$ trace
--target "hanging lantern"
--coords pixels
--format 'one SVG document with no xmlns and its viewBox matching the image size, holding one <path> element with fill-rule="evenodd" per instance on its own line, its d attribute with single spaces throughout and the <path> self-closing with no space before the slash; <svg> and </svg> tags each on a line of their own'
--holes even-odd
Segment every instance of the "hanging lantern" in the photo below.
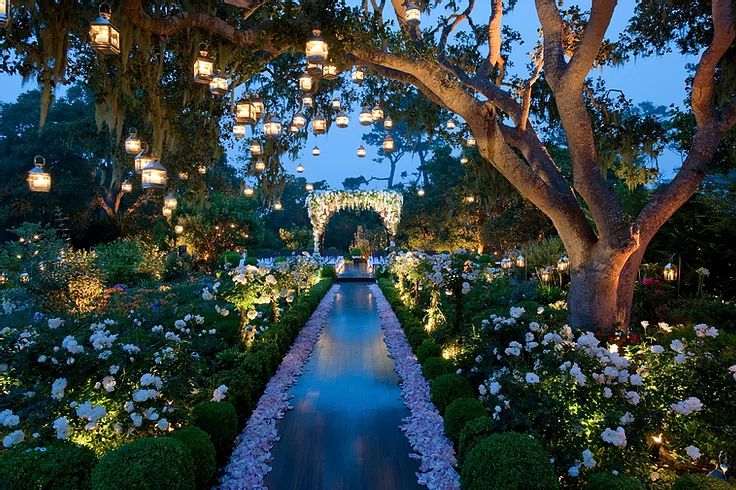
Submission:
<svg viewBox="0 0 736 490">
<path fill-rule="evenodd" d="M 366 156 L 367 152 L 365 148 L 361 145 L 360 145 L 356 152 L 357 156 L 360 158 L 362 158 Z"/>
<path fill-rule="evenodd" d="M 394 150 L 395 146 L 394 140 L 393 139 L 390 135 L 386 135 L 386 136 L 382 144 L 382 148 L 385 154 L 386 153 L 390 153 Z"/>
<path fill-rule="evenodd" d="M 121 191 L 125 193 L 131 193 L 133 189 L 133 185 L 132 182 L 127 179 L 125 179 L 121 184 Z"/>
<path fill-rule="evenodd" d="M 177 208 L 178 202 L 176 196 L 172 193 L 168 193 L 164 198 L 164 207 L 169 209 L 174 210 Z"/>
<path fill-rule="evenodd" d="M 134 169 L 136 173 L 141 173 L 142 169 L 152 162 L 156 160 L 156 157 L 148 154 L 149 149 L 147 143 L 142 142 L 140 152 L 135 156 L 134 161 Z"/>
<path fill-rule="evenodd" d="M 282 126 L 281 122 L 274 114 L 270 114 L 264 123 L 263 127 L 265 135 L 269 137 L 276 137 L 280 135 L 282 130 Z"/>
<path fill-rule="evenodd" d="M 314 103 L 313 97 L 309 94 L 304 94 L 302 97 L 302 104 L 306 107 L 308 108 L 312 108 Z"/>
<path fill-rule="evenodd" d="M 374 122 L 376 122 L 384 118 L 384 112 L 381 107 L 377 104 L 376 104 L 371 111 L 371 117 Z"/>
<path fill-rule="evenodd" d="M 245 94 L 236 104 L 236 121 L 240 123 L 254 125 L 259 117 L 254 103 L 249 94 Z"/>
<path fill-rule="evenodd" d="M 255 93 L 251 99 L 251 103 L 255 111 L 256 119 L 258 119 L 263 115 L 265 108 L 264 104 L 258 93 Z"/>
<path fill-rule="evenodd" d="M 500 261 L 500 265 L 501 269 L 507 270 L 511 268 L 513 264 L 513 262 L 510 258 L 506 257 L 505 257 Z"/>
<path fill-rule="evenodd" d="M 278 201 L 274 203 L 273 208 L 276 211 L 281 211 L 283 208 L 282 203 Z"/>
<path fill-rule="evenodd" d="M 316 63 L 308 62 L 306 68 L 307 72 L 311 75 L 317 77 L 321 76 L 323 69 L 323 64 L 319 63 Z"/>
<path fill-rule="evenodd" d="M 11 4 L 10 0 L 0 0 L 0 28 L 6 28 L 10 24 L 11 18 Z"/>
<path fill-rule="evenodd" d="M 676 266 L 671 263 L 667 263 L 664 267 L 663 273 L 665 281 L 671 282 L 676 280 L 678 276 L 678 271 Z"/>
<path fill-rule="evenodd" d="M 173 210 L 169 208 L 163 207 L 162 209 L 162 213 L 164 217 L 169 218 L 171 218 L 173 214 Z"/>
<path fill-rule="evenodd" d="M 248 197 L 252 197 L 253 196 L 255 192 L 252 186 L 246 186 L 244 189 L 244 195 Z"/>
<path fill-rule="evenodd" d="M 218 96 L 224 95 L 228 92 L 229 88 L 229 79 L 223 74 L 217 71 L 213 76 L 209 84 L 209 90 L 211 94 Z"/>
<path fill-rule="evenodd" d="M 323 66 L 322 71 L 322 75 L 324 79 L 329 80 L 333 80 L 337 78 L 338 74 L 338 70 L 337 66 L 330 62 Z"/>
<path fill-rule="evenodd" d="M 193 69 L 194 78 L 195 82 L 208 85 L 213 78 L 214 74 L 214 63 L 213 59 L 208 57 L 207 45 L 204 43 L 200 43 L 198 55 L 195 59 Z"/>
<path fill-rule="evenodd" d="M 312 192 L 314 189 L 314 185 L 311 183 L 307 183 L 305 186 L 305 190 L 308 192 Z"/>
<path fill-rule="evenodd" d="M 341 109 L 341 103 L 340 99 L 336 98 L 335 98 L 331 101 L 331 105 L 332 109 L 337 111 Z"/>
<path fill-rule="evenodd" d="M 318 28 L 312 31 L 312 36 L 306 41 L 305 51 L 307 62 L 314 64 L 324 65 L 327 59 L 328 53 L 328 45 L 321 36 L 321 32 Z M 320 73 L 322 71 L 320 66 Z"/>
<path fill-rule="evenodd" d="M 7 276 L 5 272 L 0 272 L 0 284 L 4 284 L 7 280 Z"/>
<path fill-rule="evenodd" d="M 312 129 L 315 135 L 325 134 L 327 130 L 327 121 L 324 116 L 318 113 L 312 121 Z"/>
<path fill-rule="evenodd" d="M 306 124 L 306 118 L 302 112 L 301 111 L 296 114 L 295 114 L 292 120 L 292 124 L 298 128 L 300 129 L 304 127 Z"/>
<path fill-rule="evenodd" d="M 351 77 L 353 81 L 354 82 L 359 85 L 362 85 L 365 79 L 365 68 L 357 66 L 352 70 Z"/>
<path fill-rule="evenodd" d="M 167 180 L 167 172 L 164 166 L 158 160 L 153 160 L 141 169 L 141 181 L 143 189 L 162 189 L 166 188 Z"/>
<path fill-rule="evenodd" d="M 129 135 L 126 139 L 124 143 L 124 148 L 126 153 L 131 155 L 135 155 L 141 152 L 142 143 L 140 139 L 137 135 L 137 128 L 129 128 Z"/>
<path fill-rule="evenodd" d="M 298 82 L 300 90 L 304 92 L 311 92 L 313 88 L 313 81 L 309 73 L 305 72 L 299 77 Z"/>
<path fill-rule="evenodd" d="M 260 158 L 258 158 L 255 163 L 254 166 L 255 171 L 260 172 L 264 171 L 266 168 L 265 162 Z"/>
<path fill-rule="evenodd" d="M 465 197 L 465 201 L 470 204 L 474 203 L 475 201 L 475 197 L 471 195 L 469 195 Z"/>
<path fill-rule="evenodd" d="M 412 2 L 407 5 L 405 12 L 405 18 L 408 25 L 415 26 L 419 26 L 421 19 L 421 13 L 420 9 L 417 4 Z"/>
<path fill-rule="evenodd" d="M 338 128 L 344 128 L 348 127 L 349 122 L 349 118 L 347 114 L 341 110 L 336 117 L 335 122 Z"/>
<path fill-rule="evenodd" d="M 448 120 L 446 123 L 446 128 L 449 130 L 454 130 L 456 126 L 456 124 L 454 120 L 452 119 L 448 119 Z"/>
<path fill-rule="evenodd" d="M 293 124 L 289 124 L 288 129 L 288 131 L 292 133 L 296 133 L 300 130 L 297 126 Z"/>
<path fill-rule="evenodd" d="M 557 269 L 562 272 L 566 271 L 569 267 L 569 258 L 565 255 L 560 258 L 557 263 Z"/>
<path fill-rule="evenodd" d="M 302 164 L 300 163 L 299 163 L 296 168 L 296 172 L 298 173 L 302 173 L 304 172 L 304 168 Z"/>
<path fill-rule="evenodd" d="M 52 180 L 50 174 L 43 170 L 46 162 L 44 157 L 38 155 L 34 157 L 34 167 L 28 172 L 27 181 L 30 191 L 35 192 L 41 192 L 46 193 L 50 192 Z"/>
<path fill-rule="evenodd" d="M 22 272 L 19 277 L 21 283 L 27 283 L 30 281 L 30 277 L 29 273 L 25 272 Z"/>
<path fill-rule="evenodd" d="M 540 279 L 543 283 L 547 283 L 551 282 L 553 273 L 553 269 L 551 267 L 547 267 L 541 271 L 540 274 Z"/>
<path fill-rule="evenodd" d="M 249 150 L 252 156 L 256 157 L 261 155 L 263 151 L 262 145 L 261 145 L 259 141 L 255 140 L 253 140 L 249 146 Z"/>
<path fill-rule="evenodd" d="M 389 117 L 391 116 L 387 116 L 384 121 L 383 123 L 384 129 L 388 131 L 392 129 L 394 125 L 393 120 Z"/>
<path fill-rule="evenodd" d="M 468 158 L 466 156 L 462 156 L 460 159 L 460 163 L 463 164 L 463 165 L 468 163 Z"/>
<path fill-rule="evenodd" d="M 244 123 L 236 122 L 233 126 L 233 135 L 236 139 L 240 139 L 246 136 L 246 127 Z"/>
<path fill-rule="evenodd" d="M 182 180 L 188 180 L 188 173 L 186 172 L 179 172 L 179 179 Z"/>
<path fill-rule="evenodd" d="M 90 44 L 93 50 L 101 54 L 110 54 L 115 55 L 120 54 L 120 34 L 117 28 L 111 22 L 111 11 L 110 6 L 106 3 L 102 3 L 99 8 L 99 17 L 89 24 L 89 32 Z"/>
<path fill-rule="evenodd" d="M 524 268 L 526 264 L 525 258 L 522 254 L 518 254 L 516 258 L 516 266 L 519 268 Z"/>
<path fill-rule="evenodd" d="M 312 150 L 312 155 L 316 157 L 320 155 L 320 149 L 316 145 Z"/>
<path fill-rule="evenodd" d="M 417 195 L 420 197 L 424 197 L 425 196 L 425 192 L 424 188 L 420 187 L 417 191 Z"/>
<path fill-rule="evenodd" d="M 204 165 L 200 165 L 198 168 L 198 173 L 202 174 L 200 175 L 205 175 L 207 172 L 207 167 Z"/>
<path fill-rule="evenodd" d="M 467 138 L 466 143 L 468 147 L 473 147 L 476 145 L 476 141 L 474 137 L 471 135 Z"/>
<path fill-rule="evenodd" d="M 361 111 L 359 115 L 359 120 L 360 124 L 364 126 L 368 126 L 372 124 L 373 122 L 371 111 L 367 106 L 364 106 Z"/>
<path fill-rule="evenodd" d="M 183 225 L 179 224 L 177 224 L 174 228 L 174 230 L 175 234 L 180 235 L 183 233 L 184 229 Z"/>
</svg>

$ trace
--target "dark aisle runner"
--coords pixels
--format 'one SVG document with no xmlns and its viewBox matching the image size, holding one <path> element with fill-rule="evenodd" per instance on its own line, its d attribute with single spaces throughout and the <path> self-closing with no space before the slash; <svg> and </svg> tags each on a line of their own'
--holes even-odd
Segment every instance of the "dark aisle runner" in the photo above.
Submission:
<svg viewBox="0 0 736 490">
<path fill-rule="evenodd" d="M 265 483 L 270 490 L 361 490 L 396 490 L 421 488 L 416 481 L 418 462 L 410 458 L 411 447 L 399 427 L 409 412 L 402 402 L 393 360 L 388 357 L 375 301 L 366 283 L 342 283 L 328 323 L 322 333 L 304 373 L 290 392 L 295 396 L 291 403 L 295 407 L 277 424 L 280 440 L 272 447 L 272 471 L 266 476 Z"/>
</svg>

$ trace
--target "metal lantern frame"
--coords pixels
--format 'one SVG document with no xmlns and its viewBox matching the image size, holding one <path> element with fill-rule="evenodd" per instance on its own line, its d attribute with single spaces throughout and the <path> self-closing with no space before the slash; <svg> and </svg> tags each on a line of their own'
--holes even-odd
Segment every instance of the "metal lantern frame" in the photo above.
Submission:
<svg viewBox="0 0 736 490">
<path fill-rule="evenodd" d="M 306 183 L 305 185 L 305 189 L 307 192 L 311 192 L 314 191 L 314 185 L 311 183 Z"/>
<path fill-rule="evenodd" d="M 121 184 L 121 191 L 125 193 L 131 193 L 133 190 L 133 184 L 129 179 L 125 179 Z"/>
<path fill-rule="evenodd" d="M 314 81 L 309 73 L 305 71 L 299 78 L 298 81 L 299 89 L 303 92 L 311 92 L 314 87 Z"/>
<path fill-rule="evenodd" d="M 266 165 L 262 158 L 259 158 L 255 161 L 254 166 L 254 170 L 257 172 L 261 172 L 265 170 L 266 169 Z"/>
<path fill-rule="evenodd" d="M 265 105 L 263 101 L 258 93 L 254 93 L 250 99 L 256 114 L 256 119 L 259 119 L 263 114 L 265 110 Z"/>
<path fill-rule="evenodd" d="M 305 127 L 307 122 L 305 115 L 300 111 L 293 116 L 292 120 L 292 124 L 296 126 L 296 127 L 300 129 Z"/>
<path fill-rule="evenodd" d="M 132 127 L 129 130 L 129 136 L 125 139 L 124 144 L 124 148 L 126 153 L 130 155 L 136 155 L 140 153 L 142 149 L 142 140 L 138 137 L 138 133 L 136 128 Z"/>
<path fill-rule="evenodd" d="M 344 111 L 340 111 L 337 115 L 335 119 L 336 126 L 339 128 L 344 128 L 348 127 L 349 123 L 349 117 Z"/>
<path fill-rule="evenodd" d="M 299 173 L 303 173 L 304 171 L 304 167 L 300 162 L 296 167 L 296 172 Z"/>
<path fill-rule="evenodd" d="M 375 122 L 379 121 L 384 118 L 384 112 L 382 108 L 381 108 L 379 104 L 376 104 L 371 110 L 371 117 L 373 121 L 374 122 Z"/>
<path fill-rule="evenodd" d="M 372 117 L 371 109 L 367 106 L 364 106 L 359 114 L 359 123 L 363 126 L 370 126 L 374 121 Z"/>
<path fill-rule="evenodd" d="M 220 72 L 216 72 L 213 76 L 209 83 L 209 89 L 210 93 L 217 96 L 221 96 L 226 94 L 229 90 L 229 81 L 228 77 L 224 74 Z"/>
<path fill-rule="evenodd" d="M 361 144 L 356 151 L 356 154 L 358 158 L 363 158 L 366 156 L 367 152 L 367 151 Z"/>
<path fill-rule="evenodd" d="M 27 179 L 29 190 L 36 192 L 47 193 L 51 191 L 52 179 L 50 174 L 43 169 L 46 164 L 46 161 L 44 157 L 40 155 L 36 155 L 33 160 L 34 167 L 28 172 Z"/>
<path fill-rule="evenodd" d="M 327 132 L 327 128 L 328 124 L 327 120 L 321 113 L 317 113 L 313 119 L 311 124 L 313 133 L 317 135 L 325 134 Z"/>
<path fill-rule="evenodd" d="M 233 134 L 233 135 L 236 139 L 240 139 L 246 136 L 246 127 L 245 123 L 240 122 L 236 122 L 233 126 L 232 130 Z"/>
<path fill-rule="evenodd" d="M 149 164 L 158 159 L 154 156 L 149 154 L 149 145 L 145 142 L 141 142 L 140 148 L 140 152 L 134 157 L 134 169 L 136 173 L 140 174 L 143 168 L 144 168 Z"/>
<path fill-rule="evenodd" d="M 520 268 L 524 268 L 526 265 L 526 259 L 524 255 L 519 253 L 516 257 L 515 262 L 516 267 Z"/>
<path fill-rule="evenodd" d="M 394 123 L 390 116 L 388 116 L 384 119 L 383 124 L 383 126 L 385 130 L 392 130 L 394 126 Z"/>
<path fill-rule="evenodd" d="M 318 146 L 315 146 L 312 150 L 312 154 L 314 157 L 318 157 L 319 156 L 321 152 Z"/>
<path fill-rule="evenodd" d="M 405 12 L 405 19 L 407 24 L 411 26 L 419 26 L 421 22 L 421 10 L 417 4 L 411 1 L 406 7 Z"/>
<path fill-rule="evenodd" d="M 208 169 L 206 165 L 199 165 L 197 169 L 199 174 L 201 175 L 205 175 L 206 174 Z"/>
<path fill-rule="evenodd" d="M 320 65 L 320 69 L 319 73 L 321 74 L 322 70 L 322 66 L 326 63 L 329 51 L 329 47 L 327 43 L 321 35 L 321 29 L 314 29 L 311 36 L 310 36 L 305 45 L 305 51 L 307 63 L 315 65 Z"/>
<path fill-rule="evenodd" d="M 245 94 L 241 99 L 236 102 L 235 113 L 235 117 L 237 122 L 251 125 L 255 125 L 259 117 L 254 103 L 250 95 L 251 94 Z"/>
<path fill-rule="evenodd" d="M 120 55 L 120 32 L 111 21 L 111 9 L 108 3 L 102 3 L 99 7 L 99 16 L 89 24 L 89 42 L 93 50 L 101 54 L 110 55 Z"/>
<path fill-rule="evenodd" d="M 165 189 L 168 181 L 167 169 L 157 160 L 153 160 L 141 170 L 141 185 L 143 189 Z"/>
<path fill-rule="evenodd" d="M 164 198 L 164 207 L 169 209 L 174 210 L 176 209 L 178 205 L 178 201 L 176 197 L 173 193 L 168 193 Z"/>
<path fill-rule="evenodd" d="M 559 259 L 557 263 L 557 267 L 558 271 L 563 272 L 569 269 L 569 263 L 570 262 L 568 256 L 564 255 Z"/>
<path fill-rule="evenodd" d="M 208 47 L 206 43 L 200 43 L 198 54 L 195 58 L 193 65 L 193 71 L 194 81 L 201 84 L 209 85 L 213 79 L 215 74 L 214 71 L 214 59 L 208 56 Z"/>
<path fill-rule="evenodd" d="M 306 93 L 302 95 L 302 102 L 303 106 L 308 108 L 312 108 L 314 104 L 314 100 L 312 96 L 310 94 Z"/>
<path fill-rule="evenodd" d="M 384 139 L 382 144 L 382 148 L 384 153 L 390 153 L 394 151 L 395 147 L 395 143 L 391 135 L 387 134 Z"/>
<path fill-rule="evenodd" d="M 269 114 L 269 115 L 264 122 L 263 126 L 264 134 L 268 137 L 275 138 L 281 135 L 282 129 L 282 124 L 280 120 L 273 114 Z"/>
<path fill-rule="evenodd" d="M 342 108 L 342 104 L 339 98 L 336 97 L 332 99 L 331 103 L 331 107 L 333 110 L 340 111 Z"/>
<path fill-rule="evenodd" d="M 355 66 L 357 67 L 354 67 L 351 73 L 351 77 L 352 81 L 359 85 L 363 85 L 362 84 L 365 80 L 365 68 L 360 66 Z"/>
<path fill-rule="evenodd" d="M 263 151 L 263 147 L 259 141 L 258 140 L 254 140 L 249 144 L 249 149 L 251 156 L 257 157 L 262 155 Z"/>
<path fill-rule="evenodd" d="M 663 277 L 665 281 L 669 282 L 673 282 L 677 280 L 679 273 L 677 266 L 670 262 L 664 266 L 663 271 Z"/>
<path fill-rule="evenodd" d="M 473 138 L 475 137 L 471 135 L 467 137 L 466 143 L 468 147 L 472 147 L 476 146 L 477 143 L 475 138 Z"/>
<path fill-rule="evenodd" d="M 333 80 L 337 78 L 339 74 L 339 69 L 335 64 L 330 61 L 322 67 L 322 77 L 326 80 Z"/>
<path fill-rule="evenodd" d="M 456 127 L 456 122 L 452 119 L 448 119 L 446 123 L 446 129 L 450 130 L 454 130 Z"/>
</svg>

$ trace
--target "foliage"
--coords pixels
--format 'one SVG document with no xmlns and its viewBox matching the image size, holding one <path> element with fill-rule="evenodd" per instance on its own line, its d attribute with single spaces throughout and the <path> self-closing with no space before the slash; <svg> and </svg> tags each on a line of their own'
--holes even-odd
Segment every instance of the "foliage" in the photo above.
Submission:
<svg viewBox="0 0 736 490">
<path fill-rule="evenodd" d="M 485 409 L 482 403 L 476 398 L 460 398 L 455 400 L 446 407 L 443 418 L 444 420 L 445 433 L 448 437 L 457 442 L 460 436 L 462 430 L 468 422 L 486 415 Z"/>
<path fill-rule="evenodd" d="M 510 432 L 493 435 L 481 441 L 472 449 L 463 463 L 461 476 L 463 488 L 470 490 L 482 490 L 490 488 L 505 490 L 537 489 L 544 490 L 559 488 L 559 484 L 547 456 L 540 442 L 531 436 Z"/>
<path fill-rule="evenodd" d="M 446 374 L 436 378 L 431 382 L 430 387 L 431 397 L 434 404 L 438 409 L 440 413 L 444 413 L 445 409 L 454 401 L 460 398 L 471 398 L 474 394 L 471 386 L 468 380 L 461 376 L 454 374 Z"/>
<path fill-rule="evenodd" d="M 185 427 L 174 431 L 169 435 L 181 442 L 193 466 L 195 477 L 195 488 L 202 489 L 209 487 L 216 469 L 217 469 L 215 448 L 208 433 L 196 427 Z"/>
<path fill-rule="evenodd" d="M 416 356 L 420 363 L 424 363 L 428 358 L 433 357 L 437 357 L 441 355 L 442 349 L 440 345 L 430 340 L 425 340 L 416 350 Z"/>
<path fill-rule="evenodd" d="M 328 264 L 321 266 L 320 273 L 320 277 L 323 278 L 328 278 L 334 280 L 338 279 L 337 278 L 337 274 L 334 266 L 329 264 Z"/>
<path fill-rule="evenodd" d="M 75 489 L 86 490 L 91 488 L 91 474 L 93 466 L 97 463 L 97 458 L 93 451 L 83 446 L 67 442 L 56 442 L 42 449 L 29 449 L 23 446 L 0 452 L 0 490 L 34 490 L 40 488 L 51 490 L 70 490 Z"/>
<path fill-rule="evenodd" d="M 154 245 L 148 244 L 137 238 L 125 239 L 99 245 L 94 249 L 97 265 L 103 273 L 106 284 L 111 285 L 120 284 L 135 285 L 145 280 L 160 280 L 163 276 L 165 265 L 165 255 Z"/>
<path fill-rule="evenodd" d="M 216 452 L 218 462 L 224 462 L 229 455 L 231 451 L 238 433 L 238 420 L 235 408 L 232 404 L 225 402 L 207 401 L 199 404 L 193 407 L 191 417 L 191 424 L 206 432 L 209 435 Z"/>
<path fill-rule="evenodd" d="M 674 482 L 670 490 L 733 490 L 734 486 L 728 482 L 714 478 L 709 478 L 702 475 L 694 474 L 686 474 L 678 477 Z"/>
<path fill-rule="evenodd" d="M 122 486 L 134 490 L 143 490 L 153 488 L 168 488 L 174 490 L 195 490 L 194 466 L 199 463 L 192 460 L 184 444 L 175 437 L 146 437 L 125 444 L 104 455 L 92 472 L 92 485 L 94 489 L 105 490 L 118 489 Z"/>
<path fill-rule="evenodd" d="M 440 357 L 427 357 L 422 364 L 422 372 L 425 378 L 430 381 L 440 376 L 454 372 L 454 368 L 450 362 Z"/>
<path fill-rule="evenodd" d="M 479 442 L 493 434 L 495 425 L 493 419 L 487 415 L 483 415 L 467 422 L 463 427 L 460 433 L 457 446 L 458 459 L 462 462 L 465 458 L 475 446 Z"/>
<path fill-rule="evenodd" d="M 643 490 L 646 488 L 644 484 L 635 478 L 613 473 L 598 473 L 590 476 L 584 487 L 587 490 Z"/>
</svg>

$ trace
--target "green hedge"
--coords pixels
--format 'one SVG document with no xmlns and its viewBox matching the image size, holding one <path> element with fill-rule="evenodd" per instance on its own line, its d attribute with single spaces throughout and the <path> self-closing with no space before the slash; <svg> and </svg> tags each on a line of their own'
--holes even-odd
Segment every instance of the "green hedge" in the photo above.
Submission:
<svg viewBox="0 0 736 490">
<path fill-rule="evenodd" d="M 636 478 L 618 474 L 608 473 L 598 473 L 589 477 L 588 481 L 584 487 L 585 490 L 645 490 L 646 488 L 644 484 Z M 682 487 L 687 489 L 692 490 L 697 487 L 689 487 Z"/>
<path fill-rule="evenodd" d="M 423 342 L 416 351 L 416 356 L 420 363 L 424 363 L 428 358 L 433 357 L 441 357 L 442 348 L 440 345 L 428 339 Z"/>
<path fill-rule="evenodd" d="M 215 472 L 217 468 L 215 448 L 208 433 L 201 429 L 196 427 L 186 427 L 172 432 L 170 436 L 180 441 L 183 445 L 193 463 L 195 483 L 196 487 L 203 489 L 210 488 Z"/>
<path fill-rule="evenodd" d="M 480 400 L 473 398 L 459 398 L 448 405 L 445 410 L 444 417 L 444 422 L 445 434 L 454 441 L 458 442 L 461 431 L 467 423 L 477 418 L 487 415 L 482 403 Z"/>
<path fill-rule="evenodd" d="M 672 490 L 734 490 L 736 486 L 726 481 L 713 478 L 709 478 L 704 475 L 695 474 L 681 475 L 676 479 L 672 487 Z M 734 481 L 732 477 L 730 481 Z"/>
<path fill-rule="evenodd" d="M 192 461 L 190 455 L 182 442 L 172 437 L 145 437 L 123 445 L 107 453 L 94 468 L 92 472 L 92 489 L 97 490 L 151 490 L 156 489 L 179 490 L 195 490 L 195 480 L 193 468 L 198 462 Z"/>
<path fill-rule="evenodd" d="M 57 442 L 47 446 L 45 451 L 20 446 L 13 449 L 0 452 L 0 490 L 66 490 L 79 489 L 83 490 L 91 488 L 91 472 L 97 461 L 95 454 L 91 449 L 68 442 Z"/>
<path fill-rule="evenodd" d="M 459 375 L 453 374 L 445 374 L 431 381 L 430 388 L 431 397 L 433 402 L 440 412 L 444 414 L 446 407 L 459 398 L 474 398 L 474 393 L 469 381 L 465 378 Z"/>
<path fill-rule="evenodd" d="M 424 328 L 423 321 L 413 312 L 403 304 L 393 283 L 390 279 L 379 279 L 378 284 L 392 308 L 403 328 L 408 341 L 416 354 L 418 349 L 424 341 L 428 339 L 428 335 Z"/>
<path fill-rule="evenodd" d="M 450 362 L 440 357 L 429 357 L 423 362 L 422 369 L 425 379 L 429 381 L 443 375 L 453 373 L 454 369 Z"/>
<path fill-rule="evenodd" d="M 218 462 L 224 462 L 231 452 L 236 438 L 238 434 L 238 420 L 235 407 L 231 404 L 226 402 L 220 402 L 209 401 L 198 404 L 193 408 L 191 416 L 191 423 L 208 434 L 214 446 Z"/>
<path fill-rule="evenodd" d="M 466 423 L 460 433 L 457 453 L 459 461 L 463 461 L 478 442 L 486 438 L 494 433 L 495 423 L 490 416 L 484 415 Z"/>
</svg>

